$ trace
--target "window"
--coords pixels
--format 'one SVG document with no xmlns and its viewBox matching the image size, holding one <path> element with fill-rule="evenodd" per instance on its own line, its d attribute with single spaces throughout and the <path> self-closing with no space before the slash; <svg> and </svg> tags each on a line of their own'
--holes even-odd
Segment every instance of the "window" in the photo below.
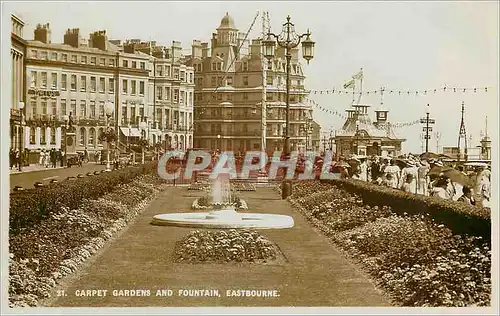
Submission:
<svg viewBox="0 0 500 316">
<path fill-rule="evenodd" d="M 35 128 L 30 128 L 30 144 L 35 144 L 36 142 L 36 135 Z"/>
<path fill-rule="evenodd" d="M 233 94 L 227 94 L 227 99 L 226 97 L 227 101 L 232 101 L 233 100 L 232 95 Z"/>
<path fill-rule="evenodd" d="M 114 78 L 109 78 L 108 85 L 109 93 L 114 93 Z"/>
<path fill-rule="evenodd" d="M 174 79 L 179 79 L 179 69 L 175 68 L 174 71 Z"/>
<path fill-rule="evenodd" d="M 88 143 L 89 145 L 94 146 L 95 138 L 95 130 L 94 128 L 90 128 L 89 132 Z"/>
<path fill-rule="evenodd" d="M 102 135 L 104 133 L 104 129 L 103 128 L 99 128 L 98 133 L 98 135 Z M 98 137 L 97 140 L 98 144 L 102 144 L 103 141 Z"/>
<path fill-rule="evenodd" d="M 128 67 L 128 60 L 123 60 L 123 67 Z"/>
<path fill-rule="evenodd" d="M 30 102 L 31 106 L 31 109 L 32 117 L 35 117 L 37 114 L 37 101 L 35 100 L 31 100 Z"/>
<path fill-rule="evenodd" d="M 140 81 L 139 84 L 139 93 L 140 95 L 144 95 L 145 89 L 145 83 L 144 81 Z"/>
<path fill-rule="evenodd" d="M 51 76 L 51 88 L 53 89 L 57 89 L 57 73 L 52 73 Z"/>
<path fill-rule="evenodd" d="M 90 116 L 91 118 L 95 118 L 96 116 L 96 109 L 95 102 L 96 101 L 92 100 L 90 102 Z"/>
<path fill-rule="evenodd" d="M 157 87 L 157 91 L 156 92 L 157 96 L 157 100 L 162 100 L 162 94 L 163 88 L 161 87 Z"/>
<path fill-rule="evenodd" d="M 71 109 L 70 114 L 70 115 L 74 115 L 73 116 L 77 114 L 77 111 L 76 100 L 72 99 L 70 102 Z"/>
<path fill-rule="evenodd" d="M 223 86 L 222 81 L 223 83 L 223 77 L 218 77 L 217 80 L 217 84 L 219 87 Z"/>
<path fill-rule="evenodd" d="M 81 63 L 83 64 L 87 64 L 87 56 L 81 56 Z"/>
<path fill-rule="evenodd" d="M 243 100 L 246 100 L 244 101 L 248 100 L 248 95 L 249 94 L 245 93 L 243 95 Z"/>
<path fill-rule="evenodd" d="M 97 86 L 96 77 L 91 76 L 90 79 L 90 91 L 92 92 L 96 92 L 97 89 L 96 84 Z"/>
<path fill-rule="evenodd" d="M 47 88 L 47 74 L 46 72 L 42 72 L 41 75 L 41 87 L 43 88 Z"/>
<path fill-rule="evenodd" d="M 45 127 L 41 127 L 40 130 L 40 144 L 46 144 L 46 129 Z"/>
<path fill-rule="evenodd" d="M 56 142 L 56 131 L 54 127 L 51 127 L 50 130 L 50 144 L 55 144 Z"/>
<path fill-rule="evenodd" d="M 71 75 L 71 90 L 74 91 L 76 90 L 77 82 L 76 83 L 77 79 L 76 75 Z"/>
<path fill-rule="evenodd" d="M 145 70 L 145 62 L 140 62 L 140 69 Z"/>
<path fill-rule="evenodd" d="M 173 101 L 176 102 L 178 101 L 179 94 L 179 90 L 178 89 L 174 89 L 173 92 L 174 96 L 173 94 Z"/>
<path fill-rule="evenodd" d="M 163 66 L 159 65 L 157 67 L 157 75 L 159 76 L 163 76 Z"/>
<path fill-rule="evenodd" d="M 100 93 L 104 93 L 105 91 L 105 78 L 101 77 L 100 80 L 99 87 L 99 91 Z"/>
<path fill-rule="evenodd" d="M 188 103 L 189 106 L 192 106 L 193 104 L 193 92 L 189 92 Z"/>
<path fill-rule="evenodd" d="M 77 63 L 77 55 L 71 55 L 71 62 L 76 63 Z"/>
<path fill-rule="evenodd" d="M 243 85 L 248 86 L 248 76 L 244 76 L 243 79 Z"/>
<path fill-rule="evenodd" d="M 216 86 L 216 79 L 217 81 L 216 77 L 211 77 L 211 86 Z"/>
<path fill-rule="evenodd" d="M 37 87 L 37 72 L 35 71 L 31 71 L 31 78 L 30 87 L 32 88 Z"/>
<path fill-rule="evenodd" d="M 137 68 L 137 62 L 136 61 L 132 61 L 132 68 L 135 68 L 133 69 Z"/>
<path fill-rule="evenodd" d="M 37 58 L 38 58 L 37 50 L 32 50 L 31 52 L 32 58 L 36 59 Z"/>
<path fill-rule="evenodd" d="M 56 116 L 57 114 L 57 101 L 56 99 L 52 99 L 51 102 L 51 115 L 52 115 Z"/>
<path fill-rule="evenodd" d="M 87 114 L 86 104 L 86 100 L 81 100 L 80 107 L 80 118 L 86 118 Z"/>
<path fill-rule="evenodd" d="M 220 71 L 222 70 L 222 63 L 217 63 L 217 70 Z"/>
<path fill-rule="evenodd" d="M 232 79 L 234 78 L 230 77 L 227 77 L 226 80 L 226 85 L 231 86 L 233 85 L 233 81 Z"/>
<path fill-rule="evenodd" d="M 66 106 L 67 106 L 66 101 L 66 99 L 61 99 L 60 108 L 60 115 L 62 116 L 67 115 L 67 111 Z"/>
<path fill-rule="evenodd" d="M 129 93 L 128 92 L 128 81 L 127 79 L 123 79 L 122 82 L 122 92 L 125 94 Z"/>
<path fill-rule="evenodd" d="M 171 88 L 169 87 L 165 87 L 165 98 L 166 100 L 170 100 L 171 90 Z"/>
<path fill-rule="evenodd" d="M 108 66 L 113 67 L 115 66 L 115 60 L 113 59 L 109 59 Z"/>
<path fill-rule="evenodd" d="M 106 59 L 104 58 L 100 58 L 99 66 L 100 65 L 101 66 L 105 66 L 106 63 Z"/>
<path fill-rule="evenodd" d="M 167 65 L 166 67 L 165 65 L 165 76 L 170 77 L 171 69 L 171 67 Z"/>
<path fill-rule="evenodd" d="M 57 60 L 57 54 L 58 56 L 57 52 L 52 52 L 51 55 L 51 59 L 53 60 Z"/>
<path fill-rule="evenodd" d="M 84 146 L 85 143 L 86 145 L 86 131 L 84 127 L 81 127 L 80 130 L 80 144 L 78 145 L 83 146 Z"/>
<path fill-rule="evenodd" d="M 41 102 L 42 112 L 41 114 L 43 115 L 47 115 L 47 102 L 46 100 L 42 100 Z"/>
<path fill-rule="evenodd" d="M 128 123 L 127 122 L 127 107 L 126 105 L 122 105 L 122 119 L 124 124 Z"/>
<path fill-rule="evenodd" d="M 139 109 L 139 115 L 141 118 L 142 120 L 144 116 L 144 108 L 142 107 L 140 108 Z"/>
<path fill-rule="evenodd" d="M 66 74 L 62 74 L 61 77 L 61 89 L 63 90 L 67 90 L 67 76 Z"/>
<path fill-rule="evenodd" d="M 212 66 L 211 69 L 213 71 L 217 70 L 216 69 L 216 63 L 212 63 L 211 66 Z"/>
<path fill-rule="evenodd" d="M 96 57 L 91 57 L 90 62 L 90 64 L 95 65 L 96 65 Z"/>
<path fill-rule="evenodd" d="M 222 100 L 222 94 L 218 93 L 217 96 L 217 100 L 220 100 L 218 101 Z"/>
<path fill-rule="evenodd" d="M 248 71 L 248 62 L 245 61 L 243 64 L 243 71 Z"/>
<path fill-rule="evenodd" d="M 180 73 L 180 79 L 181 81 L 185 81 L 186 78 L 185 73 L 186 72 L 182 71 Z"/>
<path fill-rule="evenodd" d="M 268 76 L 266 79 L 266 84 L 269 85 L 273 85 L 273 78 L 272 76 Z"/>
<path fill-rule="evenodd" d="M 68 60 L 68 55 L 66 54 L 62 54 L 62 57 L 61 58 L 63 62 L 67 62 Z"/>
<path fill-rule="evenodd" d="M 86 76 L 81 76 L 81 78 L 80 83 L 81 81 L 80 87 L 80 91 L 81 91 L 85 92 L 86 90 Z"/>
<path fill-rule="evenodd" d="M 180 104 L 184 104 L 185 98 L 185 93 L 184 91 L 180 91 L 180 98 L 179 100 Z"/>
<path fill-rule="evenodd" d="M 267 68 L 268 70 L 272 70 L 272 65 L 273 67 L 272 62 L 268 62 L 267 64 Z"/>
<path fill-rule="evenodd" d="M 134 95 L 136 94 L 136 80 L 132 80 L 131 83 L 131 94 Z"/>
<path fill-rule="evenodd" d="M 99 117 L 103 117 L 105 116 L 104 107 L 104 101 L 99 101 Z"/>
<path fill-rule="evenodd" d="M 42 51 L 41 54 L 41 59 L 46 59 L 44 60 L 48 59 L 48 55 L 47 51 Z"/>
</svg>

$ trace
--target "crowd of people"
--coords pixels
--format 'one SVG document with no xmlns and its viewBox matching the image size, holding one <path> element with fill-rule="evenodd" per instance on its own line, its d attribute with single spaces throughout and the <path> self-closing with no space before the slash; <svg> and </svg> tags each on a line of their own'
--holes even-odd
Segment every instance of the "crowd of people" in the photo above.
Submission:
<svg viewBox="0 0 500 316">
<path fill-rule="evenodd" d="M 476 197 L 480 199 L 482 206 L 489 207 L 491 195 L 491 175 L 490 166 L 478 164 L 472 171 L 466 173 L 463 165 L 445 166 L 441 160 L 435 159 L 422 159 L 411 155 L 398 159 L 386 157 L 354 157 L 349 160 L 350 164 L 346 169 L 345 177 L 350 177 L 380 185 L 402 190 L 406 192 L 428 196 L 435 196 L 443 199 L 459 201 L 476 206 Z"/>
</svg>

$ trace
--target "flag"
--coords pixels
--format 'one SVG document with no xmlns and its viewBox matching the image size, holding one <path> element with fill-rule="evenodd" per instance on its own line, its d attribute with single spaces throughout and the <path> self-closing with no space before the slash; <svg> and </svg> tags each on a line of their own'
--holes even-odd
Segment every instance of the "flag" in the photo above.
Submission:
<svg viewBox="0 0 500 316">
<path fill-rule="evenodd" d="M 348 89 L 350 88 L 354 89 L 355 87 L 355 81 L 356 80 L 352 79 L 345 84 L 344 85 L 344 89 Z"/>
<path fill-rule="evenodd" d="M 354 75 L 352 78 L 356 80 L 360 80 L 363 79 L 363 72 L 361 69 L 361 71 Z"/>
</svg>

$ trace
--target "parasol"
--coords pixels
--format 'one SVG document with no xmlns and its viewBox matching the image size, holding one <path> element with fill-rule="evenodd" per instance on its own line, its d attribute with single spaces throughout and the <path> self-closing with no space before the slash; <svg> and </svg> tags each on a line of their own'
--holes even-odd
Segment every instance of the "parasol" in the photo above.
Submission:
<svg viewBox="0 0 500 316">
<path fill-rule="evenodd" d="M 401 159 L 393 159 L 393 160 L 397 166 L 399 166 L 401 169 L 406 167 L 407 166 L 406 161 L 405 161 Z"/>
<path fill-rule="evenodd" d="M 429 177 L 431 175 L 440 175 L 443 171 L 443 167 L 438 166 L 434 166 L 428 173 Z"/>
<path fill-rule="evenodd" d="M 351 167 L 348 163 L 344 161 L 340 161 L 340 162 L 335 163 L 334 167 L 338 167 L 349 168 Z"/>
<path fill-rule="evenodd" d="M 472 182 L 470 178 L 465 175 L 460 171 L 455 169 L 449 168 L 441 170 L 443 171 L 441 172 L 452 181 L 461 184 L 465 186 L 471 186 Z"/>
<path fill-rule="evenodd" d="M 419 156 L 421 160 L 436 159 L 441 157 L 439 156 L 441 155 L 430 152 L 427 152 L 423 153 Z"/>
</svg>

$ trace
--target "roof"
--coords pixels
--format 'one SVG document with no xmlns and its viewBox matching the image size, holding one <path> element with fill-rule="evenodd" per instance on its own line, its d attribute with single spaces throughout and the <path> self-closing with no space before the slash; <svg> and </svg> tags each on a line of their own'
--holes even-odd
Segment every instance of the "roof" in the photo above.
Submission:
<svg viewBox="0 0 500 316">
<path fill-rule="evenodd" d="M 221 19 L 221 23 L 219 27 L 219 29 L 226 28 L 235 29 L 234 21 L 232 17 L 226 11 L 226 15 Z"/>
<path fill-rule="evenodd" d="M 364 120 L 348 119 L 344 125 L 342 131 L 338 136 L 355 136 L 357 132 L 361 131 L 365 131 L 370 137 L 385 137 L 391 139 L 399 139 L 395 133 L 393 128 L 389 124 L 385 126 L 377 126 L 368 119 L 364 118 Z"/>
</svg>

